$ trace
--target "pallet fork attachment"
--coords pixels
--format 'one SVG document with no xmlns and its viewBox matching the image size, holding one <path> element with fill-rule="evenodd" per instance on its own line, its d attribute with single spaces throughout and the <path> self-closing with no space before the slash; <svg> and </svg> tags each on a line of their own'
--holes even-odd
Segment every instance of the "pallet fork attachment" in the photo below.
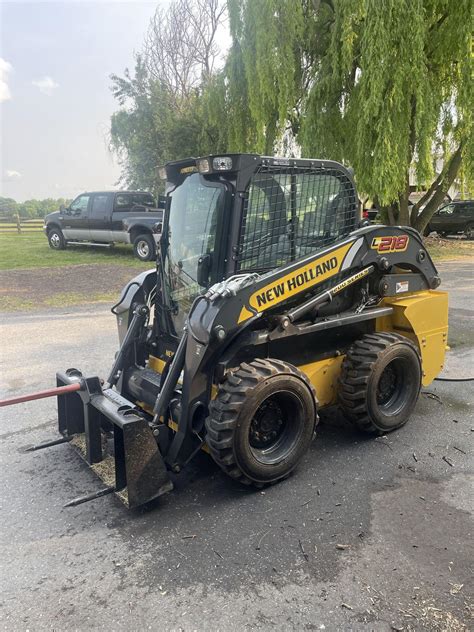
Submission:
<svg viewBox="0 0 474 632">
<path fill-rule="evenodd" d="M 83 378 L 79 372 L 73 369 L 55 374 L 58 386 L 66 385 L 78 379 L 82 380 L 83 387 L 80 391 L 58 396 L 59 431 L 63 435 L 106 485 L 109 492 L 113 491 L 127 507 L 134 508 L 172 490 L 173 486 L 149 423 L 131 403 L 110 388 L 103 389 L 98 377 Z"/>
</svg>

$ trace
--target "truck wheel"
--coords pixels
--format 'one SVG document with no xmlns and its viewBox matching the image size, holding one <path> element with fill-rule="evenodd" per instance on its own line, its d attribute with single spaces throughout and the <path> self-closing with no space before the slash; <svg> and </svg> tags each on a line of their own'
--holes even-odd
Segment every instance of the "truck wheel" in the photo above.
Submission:
<svg viewBox="0 0 474 632">
<path fill-rule="evenodd" d="M 282 361 L 270 359 L 256 359 L 249 363 L 244 363 L 234 372 L 228 375 L 220 386 L 216 399 L 211 402 L 209 416 L 206 421 L 207 441 L 211 454 L 218 465 L 231 477 L 245 484 L 260 486 L 277 481 L 287 476 L 295 467 L 310 446 L 318 419 L 316 393 L 303 374 L 295 367 Z"/>
<path fill-rule="evenodd" d="M 59 228 L 52 228 L 47 232 L 48 240 L 49 244 L 52 249 L 59 250 L 65 249 L 67 244 L 63 234 Z"/>
<path fill-rule="evenodd" d="M 346 415 L 361 431 L 380 434 L 399 428 L 407 422 L 416 404 L 421 386 L 421 362 L 418 350 L 411 341 L 400 335 L 389 333 L 366 334 L 351 346 L 343 362 L 341 371 L 339 399 L 341 407 Z"/>
<path fill-rule="evenodd" d="M 473 240 L 474 238 L 474 224 L 468 224 L 465 228 L 464 233 L 467 239 L 469 240 Z"/>
<path fill-rule="evenodd" d="M 142 261 L 149 261 L 155 259 L 155 244 L 153 238 L 150 234 L 141 234 L 136 237 L 133 243 L 135 255 Z"/>
</svg>

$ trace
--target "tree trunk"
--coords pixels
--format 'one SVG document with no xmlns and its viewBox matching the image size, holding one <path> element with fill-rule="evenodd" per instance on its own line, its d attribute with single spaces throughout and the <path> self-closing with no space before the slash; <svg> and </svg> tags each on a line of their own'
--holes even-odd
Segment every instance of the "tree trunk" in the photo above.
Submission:
<svg viewBox="0 0 474 632">
<path fill-rule="evenodd" d="M 461 165 L 463 144 L 462 141 L 458 148 L 451 157 L 446 168 L 442 172 L 436 179 L 426 194 L 414 208 L 412 224 L 422 235 L 431 218 L 442 202 L 454 180 Z M 429 193 L 431 197 L 421 213 L 417 215 L 418 208 L 423 202 L 424 198 L 429 199 Z"/>
</svg>

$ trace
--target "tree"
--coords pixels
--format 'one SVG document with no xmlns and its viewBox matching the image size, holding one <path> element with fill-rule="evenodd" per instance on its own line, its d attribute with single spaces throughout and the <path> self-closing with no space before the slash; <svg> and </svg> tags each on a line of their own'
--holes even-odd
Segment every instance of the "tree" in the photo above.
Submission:
<svg viewBox="0 0 474 632">
<path fill-rule="evenodd" d="M 472 182 L 474 161 L 472 68 L 470 54 L 473 7 L 470 0 L 279 0 L 229 0 L 233 44 L 226 66 L 229 84 L 227 98 L 232 102 L 233 83 L 240 86 L 239 94 L 246 94 L 248 106 L 233 123 L 236 130 L 242 130 L 242 117 L 249 118 L 251 131 L 241 136 L 241 149 L 271 151 L 284 135 L 290 133 L 305 154 L 342 161 L 354 167 L 359 189 L 384 205 L 391 223 L 410 224 L 422 231 L 456 177 L 462 164 L 465 176 Z M 414 176 L 420 189 L 426 188 L 427 193 L 409 215 L 410 175 Z M 444 164 L 439 174 L 435 170 L 435 162 Z M 427 204 L 419 215 L 421 204 Z"/>
<path fill-rule="evenodd" d="M 110 146 L 119 158 L 122 169 L 121 181 L 128 186 L 158 191 L 160 185 L 156 175 L 156 165 L 184 156 L 204 153 L 209 146 L 219 145 L 219 129 L 214 121 L 224 117 L 223 102 L 214 98 L 219 93 L 216 66 L 220 52 L 216 42 L 216 35 L 225 18 L 225 0 L 174 0 L 166 10 L 158 8 L 148 30 L 143 53 L 137 56 L 134 74 L 126 69 L 123 77 L 112 75 L 112 91 L 121 107 L 111 118 Z"/>
<path fill-rule="evenodd" d="M 12 217 L 17 214 L 22 218 L 42 218 L 47 214 L 58 210 L 62 204 L 66 206 L 72 201 L 64 198 L 55 199 L 49 198 L 41 200 L 33 199 L 27 200 L 23 202 L 17 202 L 11 198 L 4 198 L 0 197 L 0 214 Z"/>
</svg>

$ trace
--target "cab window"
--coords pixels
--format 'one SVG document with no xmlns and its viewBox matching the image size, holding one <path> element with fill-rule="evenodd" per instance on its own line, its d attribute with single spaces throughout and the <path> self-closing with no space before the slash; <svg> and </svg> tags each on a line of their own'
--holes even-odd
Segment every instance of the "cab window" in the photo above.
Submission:
<svg viewBox="0 0 474 632">
<path fill-rule="evenodd" d="M 132 195 L 132 208 L 138 206 L 150 208 L 156 208 L 154 197 L 149 194 L 145 193 L 137 193 Z"/>
<path fill-rule="evenodd" d="M 438 215 L 443 216 L 447 216 L 452 214 L 454 210 L 454 205 L 451 204 L 451 205 L 446 206 L 441 209 L 438 211 Z"/>
<path fill-rule="evenodd" d="M 84 215 L 87 213 L 90 197 L 89 195 L 80 195 L 75 199 L 69 207 L 72 215 Z"/>
<path fill-rule="evenodd" d="M 115 211 L 130 211 L 132 206 L 132 196 L 129 194 L 118 194 L 115 199 L 114 208 Z"/>
<path fill-rule="evenodd" d="M 98 194 L 94 196 L 92 201 L 91 214 L 93 216 L 103 216 L 107 212 L 108 204 L 108 194 Z"/>
<path fill-rule="evenodd" d="M 355 200 L 353 187 L 348 179 L 340 171 L 329 169 L 309 169 L 305 171 L 272 172 L 262 169 L 251 178 L 244 204 L 243 220 L 241 225 L 237 266 L 239 271 L 260 270 L 267 270 L 284 265 L 333 242 L 350 232 L 354 225 L 355 217 Z"/>
</svg>

